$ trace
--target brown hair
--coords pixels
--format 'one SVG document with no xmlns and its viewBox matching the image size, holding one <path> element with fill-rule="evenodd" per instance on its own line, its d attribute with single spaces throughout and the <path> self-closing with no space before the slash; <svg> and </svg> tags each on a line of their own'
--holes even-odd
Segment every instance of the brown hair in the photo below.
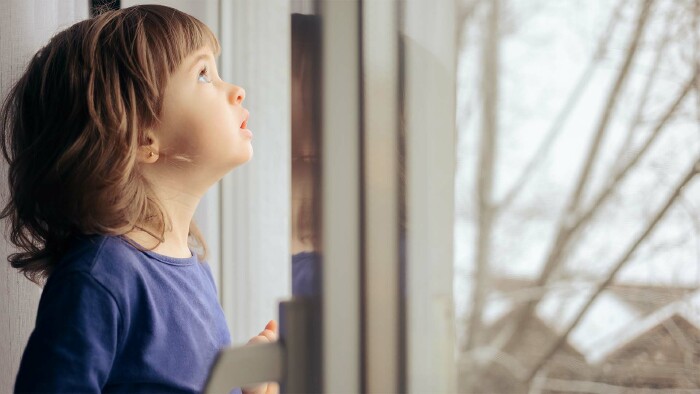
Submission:
<svg viewBox="0 0 700 394">
<path fill-rule="evenodd" d="M 81 21 L 58 33 L 31 58 L 24 73 L 11 89 L 0 110 L 0 142 L 4 156 L 9 164 L 9 200 L 0 214 L 0 218 L 10 218 L 11 242 L 22 251 L 9 256 L 8 261 L 29 279 L 38 284 L 49 276 L 75 236 L 82 234 L 121 235 L 145 225 L 155 226 L 160 236 L 144 229 L 163 243 L 165 230 L 173 225 L 153 189 L 136 164 L 138 146 L 148 144 L 147 129 L 157 123 L 164 91 L 170 75 L 187 55 L 208 45 L 218 56 L 221 48 L 214 34 L 196 18 L 169 7 L 154 5 L 145 5 L 103 12 L 93 18 Z M 200 231 L 192 220 L 189 234 L 204 251 L 197 255 L 202 262 L 206 259 L 208 250 Z M 158 153 L 163 160 L 190 161 L 187 156 L 162 151 Z"/>
</svg>

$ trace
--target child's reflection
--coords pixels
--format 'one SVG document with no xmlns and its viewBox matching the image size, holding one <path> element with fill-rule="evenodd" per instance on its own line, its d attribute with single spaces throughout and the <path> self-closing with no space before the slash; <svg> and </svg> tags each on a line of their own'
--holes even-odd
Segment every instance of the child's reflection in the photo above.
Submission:
<svg viewBox="0 0 700 394">
<path fill-rule="evenodd" d="M 310 296 L 318 294 L 320 276 L 319 272 L 320 256 L 320 202 L 319 119 L 319 88 L 320 21 L 317 15 L 293 14 L 292 19 L 292 146 L 292 237 L 291 241 L 292 257 L 292 295 Z"/>
</svg>

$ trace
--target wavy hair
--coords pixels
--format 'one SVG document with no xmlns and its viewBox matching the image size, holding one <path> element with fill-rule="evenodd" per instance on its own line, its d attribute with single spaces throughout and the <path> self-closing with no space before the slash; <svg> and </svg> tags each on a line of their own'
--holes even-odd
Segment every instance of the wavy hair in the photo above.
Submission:
<svg viewBox="0 0 700 394">
<path fill-rule="evenodd" d="M 172 229 L 171 221 L 136 162 L 138 146 L 148 144 L 146 130 L 156 124 L 161 110 L 162 96 L 170 75 L 187 55 L 207 45 L 218 55 L 221 47 L 208 27 L 194 17 L 169 7 L 154 5 L 144 5 L 103 12 L 94 17 L 77 23 L 58 33 L 31 58 L 24 73 L 10 90 L 0 109 L 0 141 L 3 155 L 8 162 L 9 198 L 0 215 L 2 219 L 10 217 L 5 230 L 10 232 L 10 241 L 21 250 L 8 256 L 8 262 L 41 287 L 77 235 L 87 234 L 121 235 L 139 227 L 163 243 L 166 229 Z M 198 255 L 201 262 L 206 259 L 209 249 L 193 220 L 190 224 L 188 243 L 203 250 Z M 190 161 L 188 157 L 176 153 L 159 152 L 161 160 Z M 140 250 L 146 250 L 132 242 Z"/>
</svg>

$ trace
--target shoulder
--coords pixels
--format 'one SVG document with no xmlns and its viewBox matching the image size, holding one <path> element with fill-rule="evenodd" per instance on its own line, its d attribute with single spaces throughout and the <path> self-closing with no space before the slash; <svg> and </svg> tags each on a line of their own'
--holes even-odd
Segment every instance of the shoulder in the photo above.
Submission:
<svg viewBox="0 0 700 394">
<path fill-rule="evenodd" d="M 49 278 L 44 289 L 45 290 L 52 286 L 58 286 L 68 278 L 81 273 L 93 279 L 119 299 L 116 293 L 121 293 L 126 289 L 134 285 L 134 277 L 139 276 L 139 252 L 117 236 L 101 235 L 83 235 L 75 239 L 65 255 L 59 260 L 55 269 Z"/>
<path fill-rule="evenodd" d="M 83 272 L 94 275 L 98 275 L 103 272 L 115 269 L 116 264 L 121 272 L 128 262 L 138 260 L 136 250 L 129 246 L 117 236 L 103 235 L 82 235 L 75 239 L 72 245 L 67 252 L 58 262 L 56 268 L 56 273 Z"/>
</svg>

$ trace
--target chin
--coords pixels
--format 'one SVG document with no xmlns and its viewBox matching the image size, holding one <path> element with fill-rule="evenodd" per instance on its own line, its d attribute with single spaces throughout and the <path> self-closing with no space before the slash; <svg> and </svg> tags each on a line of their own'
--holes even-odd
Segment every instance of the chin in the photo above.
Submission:
<svg viewBox="0 0 700 394">
<path fill-rule="evenodd" d="M 243 159 L 245 160 L 240 163 L 243 164 L 251 160 L 254 156 L 254 150 L 251 144 L 250 147 L 245 158 Z"/>
<path fill-rule="evenodd" d="M 251 150 L 250 154 L 247 155 L 243 157 L 238 157 L 233 160 L 233 165 L 230 169 L 236 168 L 247 163 L 253 158 L 253 154 Z"/>
</svg>

